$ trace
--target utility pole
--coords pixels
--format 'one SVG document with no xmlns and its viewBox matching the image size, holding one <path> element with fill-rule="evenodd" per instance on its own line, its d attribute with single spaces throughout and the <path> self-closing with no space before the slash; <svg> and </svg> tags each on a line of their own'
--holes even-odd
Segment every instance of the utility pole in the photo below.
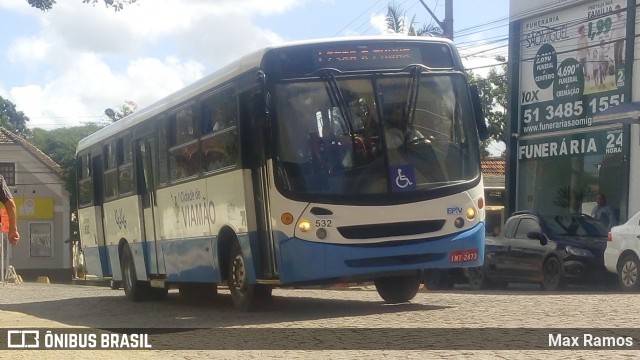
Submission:
<svg viewBox="0 0 640 360">
<path fill-rule="evenodd" d="M 445 0 L 445 17 L 443 21 L 440 21 L 428 6 L 424 0 L 419 0 L 439 26 L 442 28 L 444 37 L 446 37 L 452 40 L 454 39 L 453 28 L 453 0 Z"/>
</svg>

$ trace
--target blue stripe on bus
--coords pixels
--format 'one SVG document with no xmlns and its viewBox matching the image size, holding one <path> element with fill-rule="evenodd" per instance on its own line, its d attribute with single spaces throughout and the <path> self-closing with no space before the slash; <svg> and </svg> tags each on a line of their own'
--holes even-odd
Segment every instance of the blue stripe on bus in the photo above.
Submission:
<svg viewBox="0 0 640 360">
<path fill-rule="evenodd" d="M 433 268 L 447 268 L 465 266 L 480 266 L 484 257 L 484 242 L 485 230 L 484 223 L 480 223 L 472 229 L 435 240 L 411 241 L 406 244 L 398 243 L 390 246 L 342 245 L 312 242 L 294 238 L 285 238 L 280 232 L 276 237 L 279 241 L 278 255 L 280 275 L 280 282 L 284 284 L 345 278 L 378 273 Z M 159 240 L 158 245 L 162 250 L 158 253 L 166 267 L 160 269 L 160 274 L 166 274 L 166 280 L 173 282 L 199 282 L 222 283 L 222 273 L 228 269 L 220 269 L 217 251 L 217 237 Z M 143 246 L 147 252 L 155 257 L 154 241 L 129 244 L 134 254 L 137 272 L 140 280 L 147 279 L 146 273 L 156 274 L 154 267 L 156 261 L 146 263 L 147 269 L 144 268 Z M 253 254 L 249 246 L 250 238 L 249 234 L 237 235 L 243 250 L 249 282 L 254 283 L 256 279 Z M 451 263 L 449 255 L 452 250 L 478 249 L 478 260 L 461 263 Z M 109 245 L 108 249 L 114 272 L 113 277 L 116 281 L 122 279 L 116 245 Z M 86 260 L 88 264 L 99 264 L 98 248 L 85 249 Z"/>
<path fill-rule="evenodd" d="M 480 223 L 472 229 L 436 240 L 420 242 L 411 242 L 405 245 L 399 242 L 392 246 L 359 246 L 340 245 L 312 242 L 295 238 L 291 238 L 280 243 L 280 280 L 282 284 L 337 278 L 344 278 L 386 272 L 432 268 L 447 268 L 465 266 L 479 266 L 483 263 L 485 228 L 484 223 Z M 449 255 L 451 251 L 464 249 L 478 249 L 478 260 L 462 263 L 451 263 Z"/>
</svg>

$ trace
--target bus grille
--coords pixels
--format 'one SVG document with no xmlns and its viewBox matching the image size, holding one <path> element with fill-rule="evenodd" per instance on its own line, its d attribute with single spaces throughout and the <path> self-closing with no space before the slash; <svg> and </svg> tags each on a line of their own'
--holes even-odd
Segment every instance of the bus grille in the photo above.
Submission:
<svg viewBox="0 0 640 360">
<path fill-rule="evenodd" d="M 365 239 L 414 235 L 435 232 L 441 230 L 445 223 L 444 219 L 434 220 L 390 223 L 382 224 L 374 224 L 351 226 L 338 227 L 337 230 L 345 239 Z"/>
</svg>

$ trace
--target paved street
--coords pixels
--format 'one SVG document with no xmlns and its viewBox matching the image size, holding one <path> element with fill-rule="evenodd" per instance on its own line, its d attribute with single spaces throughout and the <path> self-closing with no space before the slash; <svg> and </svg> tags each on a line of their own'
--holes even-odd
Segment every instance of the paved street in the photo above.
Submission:
<svg viewBox="0 0 640 360">
<path fill-rule="evenodd" d="M 379 350 L 393 347 L 397 344 L 423 341 L 426 336 L 420 329 L 435 328 L 431 335 L 444 336 L 450 328 L 452 337 L 460 328 L 500 328 L 485 331 L 504 331 L 504 336 L 490 335 L 491 341 L 497 341 L 492 350 L 445 350 L 429 350 L 429 358 L 494 358 L 498 356 L 506 358 L 614 358 L 637 357 L 638 351 L 606 350 L 583 350 L 579 352 L 568 350 L 501 350 L 517 339 L 508 328 L 597 328 L 634 328 L 639 323 L 640 315 L 635 309 L 639 303 L 638 295 L 607 292 L 580 288 L 553 293 L 548 293 L 526 286 L 513 290 L 474 292 L 464 289 L 447 292 L 420 292 L 412 303 L 392 306 L 384 305 L 371 286 L 351 290 L 303 289 L 291 290 L 275 289 L 273 302 L 262 311 L 251 313 L 238 313 L 233 309 L 228 292 L 222 289 L 216 299 L 191 301 L 180 298 L 177 292 L 171 291 L 168 299 L 160 302 L 132 303 L 126 300 L 122 290 L 111 290 L 104 287 L 73 285 L 25 283 L 18 285 L 8 284 L 0 287 L 0 328 L 91 328 L 95 329 L 132 328 L 172 328 L 174 333 L 153 335 L 154 347 L 164 346 L 170 350 L 34 350 L 0 350 L 0 358 L 39 359 L 75 358 L 110 359 L 126 357 L 138 359 L 159 357 L 179 359 L 222 358 L 425 358 L 425 352 L 406 346 L 401 350 Z M 213 334 L 201 328 L 226 329 L 216 334 L 244 336 L 240 339 L 227 339 L 227 350 L 254 343 L 259 348 L 240 351 L 226 350 L 185 350 L 203 348 L 202 344 Z M 266 350 L 265 342 L 281 343 L 284 336 L 296 350 Z M 381 345 L 372 351 L 370 339 L 358 334 L 359 329 L 369 331 L 375 336 L 377 328 L 383 333 L 373 340 Z M 482 332 L 474 330 L 468 337 L 469 342 L 485 349 Z M 363 349 L 345 343 L 345 339 L 366 344 Z M 633 332 L 635 348 L 640 344 L 639 329 Z M 355 348 L 355 350 L 331 350 L 334 343 L 337 348 Z M 182 334 L 175 328 L 185 328 Z M 180 343 L 171 342 L 179 337 Z"/>
</svg>

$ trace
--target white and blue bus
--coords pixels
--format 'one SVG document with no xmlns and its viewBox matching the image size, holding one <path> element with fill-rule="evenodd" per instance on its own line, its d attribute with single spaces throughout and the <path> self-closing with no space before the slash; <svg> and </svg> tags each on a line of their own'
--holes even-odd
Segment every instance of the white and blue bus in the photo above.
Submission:
<svg viewBox="0 0 640 360">
<path fill-rule="evenodd" d="M 79 218 L 82 248 L 89 273 L 123 285 L 126 296 L 133 301 L 165 297 L 169 288 L 178 288 L 182 294 L 216 293 L 218 285 L 227 284 L 236 308 L 247 311 L 269 297 L 273 287 L 313 285 L 355 281 L 373 281 L 381 297 L 388 303 L 409 302 L 419 289 L 423 269 L 480 266 L 484 256 L 484 204 L 479 152 L 479 134 L 487 133 L 477 94 L 468 84 L 458 52 L 449 40 L 414 37 L 363 37 L 301 42 L 267 47 L 244 57 L 197 82 L 81 140 L 77 147 Z"/>
</svg>

